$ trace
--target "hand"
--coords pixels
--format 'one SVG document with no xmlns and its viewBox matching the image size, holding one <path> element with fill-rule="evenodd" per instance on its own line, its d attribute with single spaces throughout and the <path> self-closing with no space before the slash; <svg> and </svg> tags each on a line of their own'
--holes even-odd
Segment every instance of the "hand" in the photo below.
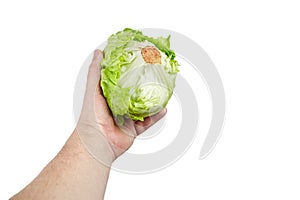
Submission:
<svg viewBox="0 0 300 200">
<path fill-rule="evenodd" d="M 134 121 L 128 118 L 126 118 L 122 126 L 117 126 L 115 122 L 101 90 L 99 82 L 101 73 L 101 68 L 100 63 L 103 57 L 103 53 L 99 50 L 95 50 L 92 62 L 90 65 L 87 80 L 86 88 L 82 110 L 76 129 L 83 143 L 92 156 L 104 164 L 109 165 L 119 156 L 127 150 L 133 143 L 135 137 L 143 132 L 163 117 L 166 113 L 166 108 L 157 114 L 147 118 L 143 121 Z"/>
</svg>

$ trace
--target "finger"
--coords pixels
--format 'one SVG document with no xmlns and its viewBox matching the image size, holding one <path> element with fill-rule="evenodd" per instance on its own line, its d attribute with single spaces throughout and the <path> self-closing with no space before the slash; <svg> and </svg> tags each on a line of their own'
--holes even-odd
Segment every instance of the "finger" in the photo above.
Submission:
<svg viewBox="0 0 300 200">
<path fill-rule="evenodd" d="M 114 125 L 114 120 L 113 120 L 111 112 L 104 97 L 101 95 L 100 95 L 99 91 L 96 90 L 95 92 L 94 99 L 94 108 L 93 110 L 95 113 L 98 121 L 101 125 L 106 126 L 113 127 Z"/>
<path fill-rule="evenodd" d="M 103 52 L 98 49 L 94 51 L 94 55 L 91 63 L 89 69 L 87 84 L 87 94 L 90 94 L 94 99 L 94 111 L 100 124 L 108 126 L 112 126 L 114 125 L 111 112 L 103 95 L 102 96 L 102 91 L 100 87 L 101 69 L 101 65 L 100 65 L 102 58 L 103 60 Z"/>
<path fill-rule="evenodd" d="M 165 107 L 163 110 L 156 114 L 152 116 L 145 118 L 144 121 L 139 121 L 135 122 L 135 128 L 138 136 L 140 134 L 149 128 L 158 121 L 162 118 L 164 117 L 167 112 L 167 110 Z"/>
<path fill-rule="evenodd" d="M 89 69 L 87 79 L 87 85 L 86 89 L 87 93 L 91 94 L 94 93 L 95 89 L 99 86 L 100 75 L 101 67 L 100 63 L 103 57 L 103 55 L 102 51 L 98 50 L 95 50 L 94 53 L 92 61 L 89 67 Z"/>
<path fill-rule="evenodd" d="M 87 78 L 87 82 L 85 95 L 84 102 L 84 110 L 87 116 L 91 117 L 95 117 L 95 120 L 102 124 L 112 124 L 111 114 L 107 104 L 104 97 L 101 95 L 101 91 L 99 83 L 100 79 L 101 66 L 100 63 L 103 57 L 103 53 L 99 50 L 95 50 L 93 56 L 92 61 L 89 67 Z"/>
</svg>

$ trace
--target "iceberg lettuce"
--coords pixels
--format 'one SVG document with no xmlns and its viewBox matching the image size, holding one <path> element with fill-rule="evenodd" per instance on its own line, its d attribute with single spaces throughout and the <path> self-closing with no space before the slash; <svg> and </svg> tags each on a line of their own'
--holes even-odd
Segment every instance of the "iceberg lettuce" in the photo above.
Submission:
<svg viewBox="0 0 300 200">
<path fill-rule="evenodd" d="M 175 59 L 176 55 L 170 48 L 170 36 L 166 38 L 162 37 L 154 38 L 146 36 L 140 31 L 127 28 L 110 36 L 107 44 L 104 50 L 104 57 L 101 63 L 102 68 L 101 73 L 101 88 L 112 113 L 117 120 L 122 123 L 124 119 L 123 117 L 129 116 L 131 119 L 143 121 L 145 117 L 155 114 L 162 110 L 167 104 L 174 90 L 176 76 L 179 64 Z"/>
</svg>

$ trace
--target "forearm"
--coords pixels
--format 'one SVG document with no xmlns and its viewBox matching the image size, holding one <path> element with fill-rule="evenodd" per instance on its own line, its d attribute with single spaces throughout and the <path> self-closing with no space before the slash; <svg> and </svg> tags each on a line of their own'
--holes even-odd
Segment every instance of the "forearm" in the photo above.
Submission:
<svg viewBox="0 0 300 200">
<path fill-rule="evenodd" d="M 78 135 L 75 130 L 62 149 L 57 155 L 27 187 L 10 199 L 13 200 L 19 200 L 32 199 L 30 200 L 41 199 L 45 200 L 52 199 L 63 200 L 70 199 L 74 200 L 78 199 L 82 200 L 83 199 L 96 200 L 103 199 L 109 174 L 110 168 L 101 164 L 92 157 L 86 150 L 80 140 Z"/>
</svg>

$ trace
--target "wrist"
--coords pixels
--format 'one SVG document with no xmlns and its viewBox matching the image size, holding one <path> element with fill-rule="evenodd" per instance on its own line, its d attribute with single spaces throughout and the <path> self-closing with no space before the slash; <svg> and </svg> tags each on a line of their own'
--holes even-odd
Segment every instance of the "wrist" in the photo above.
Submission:
<svg viewBox="0 0 300 200">
<path fill-rule="evenodd" d="M 80 150 L 84 156 L 94 160 L 102 165 L 107 166 L 105 167 L 110 167 L 112 163 L 116 158 L 115 154 L 106 138 L 103 134 L 96 130 L 92 130 L 89 128 L 79 128 L 77 126 L 70 138 L 72 143 L 76 143 L 75 144 L 80 146 Z"/>
</svg>

